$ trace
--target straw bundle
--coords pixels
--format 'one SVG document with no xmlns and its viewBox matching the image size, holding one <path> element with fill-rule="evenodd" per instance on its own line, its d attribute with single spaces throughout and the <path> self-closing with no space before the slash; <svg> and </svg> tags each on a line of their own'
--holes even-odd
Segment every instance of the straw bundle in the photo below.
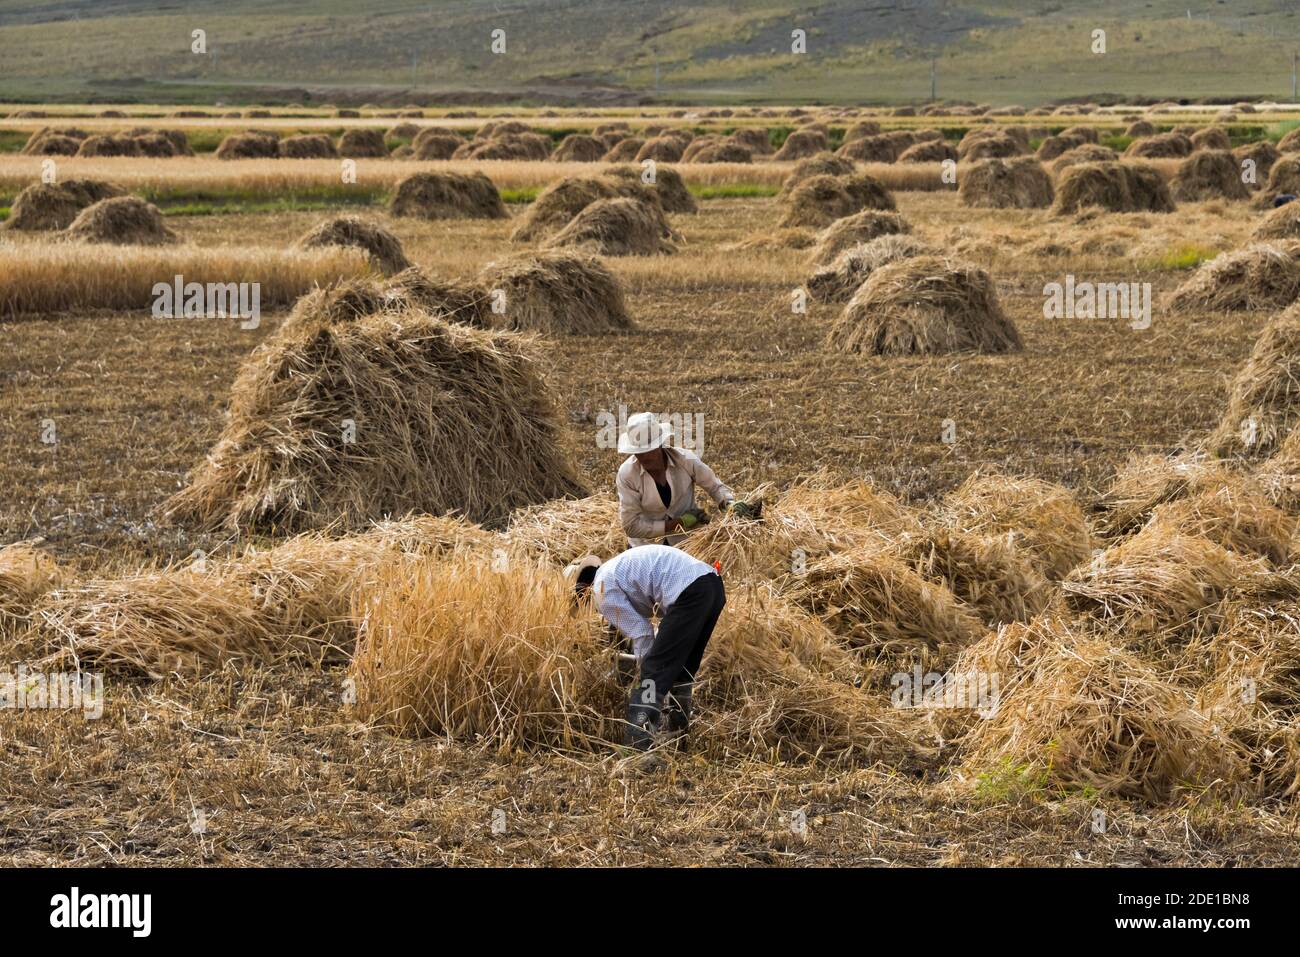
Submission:
<svg viewBox="0 0 1300 957">
<path fill-rule="evenodd" d="M 457 511 L 476 521 L 502 522 L 513 508 L 581 491 L 571 465 L 559 451 L 560 429 L 530 353 L 516 336 L 467 328 L 417 310 L 359 316 L 355 321 L 330 324 L 292 319 L 249 358 L 234 383 L 229 421 L 206 461 L 194 471 L 189 485 L 166 503 L 167 515 L 192 519 L 206 526 L 302 528 L 356 524 L 413 510 L 437 514 Z"/>
<path fill-rule="evenodd" d="M 841 177 L 853 174 L 857 167 L 852 160 L 843 158 L 831 153 L 819 153 L 797 163 L 793 169 L 786 177 L 778 194 L 778 198 L 784 198 L 798 185 L 815 176 L 824 176 Z"/>
<path fill-rule="evenodd" d="M 1261 556 L 1278 565 L 1288 563 L 1292 556 L 1292 540 L 1296 530 L 1296 520 L 1272 505 L 1263 490 L 1238 476 L 1216 488 L 1158 506 L 1154 509 L 1148 527 L 1158 526 L 1183 535 L 1203 537 L 1223 547 L 1247 557 Z"/>
<path fill-rule="evenodd" d="M 1057 592 L 1043 576 L 1032 558 L 1008 535 L 984 535 L 939 527 L 900 543 L 899 555 L 924 577 L 942 585 L 973 610 L 989 625 L 1028 620 L 1047 608 Z"/>
<path fill-rule="evenodd" d="M 376 311 L 380 308 L 398 305 L 403 302 L 451 321 L 481 328 L 492 325 L 491 301 L 489 291 L 478 283 L 438 279 L 427 274 L 417 266 L 412 266 L 393 276 L 381 292 L 384 302 L 367 311 Z"/>
<path fill-rule="evenodd" d="M 817 237 L 817 245 L 810 257 L 813 262 L 820 265 L 829 264 L 843 251 L 854 246 L 869 242 L 881 236 L 908 234 L 912 231 L 911 224 L 898 213 L 873 210 L 864 211 L 838 219 L 819 233 Z"/>
<path fill-rule="evenodd" d="M 1260 568 L 1258 562 L 1242 558 L 1208 539 L 1182 533 L 1165 525 L 1151 524 L 1127 540 L 1104 551 L 1089 564 L 1077 567 L 1062 584 L 1067 603 L 1076 610 L 1117 626 L 1129 634 L 1140 637 L 1177 629 L 1193 623 L 1194 616 L 1217 603 L 1232 587 Z"/>
<path fill-rule="evenodd" d="M 527 208 L 510 237 L 512 243 L 530 242 L 549 237 L 563 228 L 582 210 L 598 199 L 613 198 L 619 195 L 613 184 L 604 178 L 590 177 L 566 177 L 547 186 Z"/>
<path fill-rule="evenodd" d="M 882 266 L 912 257 L 935 254 L 936 250 L 924 241 L 905 235 L 885 235 L 844 249 L 831 261 L 814 272 L 805 283 L 805 288 L 813 299 L 824 302 L 848 302 L 873 273 Z M 812 253 L 815 260 L 821 262 L 819 248 Z M 838 222 L 846 222 L 857 217 L 849 217 Z"/>
<path fill-rule="evenodd" d="M 636 255 L 642 256 L 670 254 L 677 250 L 672 240 L 679 238 L 665 218 L 661 207 L 629 198 L 600 199 L 585 207 L 563 228 L 544 244 L 547 248 L 582 248 L 601 255 L 615 256 Z"/>
<path fill-rule="evenodd" d="M 1056 198 L 1053 210 L 1055 215 L 1073 214 L 1092 207 L 1112 212 L 1173 212 L 1176 207 L 1166 184 L 1158 172 L 1148 165 L 1122 162 L 1089 162 L 1076 164 L 1065 169 L 1056 187 Z"/>
<path fill-rule="evenodd" d="M 477 282 L 495 296 L 499 293 L 504 312 L 491 314 L 494 326 L 514 330 L 530 330 L 573 335 L 594 335 L 626 330 L 632 327 L 619 281 L 599 259 L 566 252 L 548 252 L 526 257 L 490 262 L 480 272 Z"/>
<path fill-rule="evenodd" d="M 551 161 L 558 162 L 599 162 L 606 151 L 606 146 L 594 137 L 583 134 L 569 134 L 558 145 L 550 157 Z"/>
<path fill-rule="evenodd" d="M 1015 542 L 1031 556 L 1040 572 L 1050 580 L 1057 581 L 1092 554 L 1092 537 L 1087 521 L 1073 494 L 1067 489 L 1038 479 L 976 473 L 943 499 L 936 512 L 936 521 L 949 528 L 992 535 L 1012 535 Z"/>
<path fill-rule="evenodd" d="M 0 637 L 17 632 L 26 621 L 30 608 L 41 596 L 60 585 L 67 577 L 65 572 L 50 555 L 36 547 L 38 542 L 23 541 L 0 547 Z"/>
<path fill-rule="evenodd" d="M 788 193 L 784 201 L 785 212 L 778 226 L 823 228 L 840 218 L 868 209 L 893 211 L 896 205 L 892 196 L 878 180 L 865 174 L 856 174 L 847 176 L 813 176 L 801 182 Z"/>
<path fill-rule="evenodd" d="M 10 214 L 2 226 L 7 229 L 41 231 L 66 229 L 83 209 L 101 200 L 123 195 L 122 189 L 108 183 L 89 179 L 71 179 L 54 184 L 39 183 L 25 187 L 12 202 Z"/>
<path fill-rule="evenodd" d="M 398 183 L 389 205 L 390 213 L 395 216 L 407 216 L 431 220 L 476 218 L 481 219 L 505 219 L 509 216 L 495 184 L 482 173 L 467 175 L 449 172 L 429 173 L 414 173 Z"/>
<path fill-rule="evenodd" d="M 1250 198 L 1250 192 L 1242 181 L 1240 167 L 1237 160 L 1226 146 L 1222 148 L 1203 148 L 1192 154 L 1180 164 L 1170 185 L 1172 195 L 1178 202 L 1190 202 L 1213 199 L 1244 200 Z"/>
<path fill-rule="evenodd" d="M 842 352 L 881 355 L 935 354 L 968 351 L 992 353 L 1021 350 L 1022 343 L 1017 329 L 1003 311 L 990 276 L 980 268 L 944 257 L 910 256 L 874 269 L 837 317 L 827 333 L 827 344 Z"/>
<path fill-rule="evenodd" d="M 678 170 L 659 164 L 654 171 L 654 182 L 648 184 L 642 179 L 646 171 L 637 166 L 613 166 L 603 172 L 602 178 L 612 182 L 617 195 L 632 198 L 644 198 L 647 190 L 659 199 L 659 204 L 666 213 L 698 213 L 698 205 Z"/>
<path fill-rule="evenodd" d="M 822 620 L 836 634 L 848 640 L 850 644 L 882 662 L 920 658 L 926 665 L 950 661 L 961 648 L 976 641 L 982 632 L 981 622 L 943 586 L 925 580 L 897 557 L 877 547 L 865 546 L 838 553 L 811 563 L 805 573 L 792 581 L 789 591 L 790 599 Z"/>
<path fill-rule="evenodd" d="M 960 176 L 958 192 L 961 202 L 967 206 L 985 208 L 1044 208 L 1051 205 L 1054 197 L 1052 178 L 1035 158 L 1021 157 L 1009 159 L 989 158 L 972 162 L 969 156 Z"/>
<path fill-rule="evenodd" d="M 802 159 L 827 150 L 828 142 L 826 134 L 820 130 L 810 129 L 794 130 L 788 135 L 781 148 L 774 154 L 773 159 L 780 162 Z"/>
<path fill-rule="evenodd" d="M 571 589 L 557 570 L 518 564 L 502 571 L 480 561 L 459 559 L 390 565 L 355 601 L 362 635 L 349 674 L 355 685 L 357 715 L 398 734 L 417 736 L 437 735 L 468 743 L 481 743 L 503 753 L 529 747 L 586 748 L 615 734 L 621 707 L 612 647 L 603 641 L 592 615 L 575 613 Z"/>
<path fill-rule="evenodd" d="M 314 248 L 324 246 L 344 246 L 360 248 L 366 252 L 373 266 L 384 275 L 391 276 L 408 268 L 412 265 L 405 255 L 400 242 L 394 234 L 378 224 L 353 216 L 343 216 L 326 220 L 299 238 L 295 244 L 297 248 Z"/>
<path fill-rule="evenodd" d="M 1152 455 L 1132 456 L 1120 467 L 1110 487 L 1097 502 L 1100 513 L 1100 524 L 1107 533 L 1113 535 L 1126 534 L 1146 522 L 1156 507 L 1166 502 L 1175 501 L 1193 492 L 1216 489 L 1232 480 L 1233 474 L 1221 463 L 1203 454 L 1187 453 L 1178 456 Z"/>
<path fill-rule="evenodd" d="M 1300 512 L 1300 430 L 1292 430 L 1274 455 L 1257 466 L 1252 477 L 1273 503 L 1288 513 L 1294 515 Z"/>
<path fill-rule="evenodd" d="M 1169 132 L 1143 137 L 1130 143 L 1123 154 L 1127 157 L 1140 158 L 1180 158 L 1192 154 L 1193 147 L 1190 138 L 1179 132 Z"/>
<path fill-rule="evenodd" d="M 1300 242 L 1280 241 L 1275 243 L 1257 244 L 1235 251 L 1223 253 L 1203 265 L 1175 291 L 1170 304 L 1175 309 L 1197 309 L 1218 311 L 1272 309 L 1288 306 L 1300 295 Z"/>
<path fill-rule="evenodd" d="M 1219 424 L 1207 439 L 1207 446 L 1220 456 L 1232 455 L 1258 459 L 1272 454 L 1300 421 L 1300 306 L 1292 306 L 1269 321 L 1259 336 L 1249 358 L 1232 382 L 1228 406 Z"/>
<path fill-rule="evenodd" d="M 1300 240 L 1300 203 L 1291 202 L 1272 210 L 1260 221 L 1253 234 L 1254 238 L 1268 240 Z"/>
<path fill-rule="evenodd" d="M 1046 787 L 1073 789 L 1082 788 L 1155 802 L 1167 800 L 1181 787 L 1206 787 L 1217 784 L 1236 788 L 1246 776 L 1244 752 L 1194 708 L 1189 694 L 1161 680 L 1142 660 L 1095 637 L 1070 636 L 1056 639 L 1036 653 L 1031 664 L 1004 685 L 996 713 L 988 720 L 976 722 L 963 740 L 966 757 L 962 767 L 967 774 L 992 775 L 1009 766 Z"/>
<path fill-rule="evenodd" d="M 884 542 L 921 532 L 921 523 L 916 513 L 888 491 L 862 479 L 842 480 L 824 471 L 801 480 L 786 491 L 775 505 L 778 513 L 796 516 L 811 522 L 833 549 L 843 549 L 858 545 Z"/>
<path fill-rule="evenodd" d="M 135 196 L 118 196 L 101 200 L 83 209 L 68 226 L 65 232 L 68 238 L 82 242 L 121 245 L 163 245 L 177 242 L 177 235 L 164 225 L 162 213 L 157 207 Z"/>
<path fill-rule="evenodd" d="M 620 524 L 617 501 L 606 496 L 594 495 L 585 498 L 560 500 L 521 508 L 512 513 L 504 537 L 511 547 L 519 549 L 535 558 L 564 566 L 588 554 L 595 554 L 606 560 L 628 548 L 628 539 Z"/>
</svg>

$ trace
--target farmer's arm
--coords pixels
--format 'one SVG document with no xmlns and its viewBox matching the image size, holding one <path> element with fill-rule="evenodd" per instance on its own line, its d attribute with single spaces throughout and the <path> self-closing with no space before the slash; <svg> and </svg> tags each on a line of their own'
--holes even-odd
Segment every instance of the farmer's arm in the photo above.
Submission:
<svg viewBox="0 0 1300 957">
<path fill-rule="evenodd" d="M 682 450 L 682 458 L 691 474 L 696 485 L 704 490 L 718 506 L 722 506 L 734 499 L 734 492 L 718 478 L 714 472 L 694 453 Z"/>
<path fill-rule="evenodd" d="M 643 508 L 640 490 L 631 479 L 620 470 L 617 483 L 620 522 L 625 533 L 629 539 L 650 539 L 659 538 L 670 532 L 672 523 L 659 519 L 650 519 Z"/>
</svg>

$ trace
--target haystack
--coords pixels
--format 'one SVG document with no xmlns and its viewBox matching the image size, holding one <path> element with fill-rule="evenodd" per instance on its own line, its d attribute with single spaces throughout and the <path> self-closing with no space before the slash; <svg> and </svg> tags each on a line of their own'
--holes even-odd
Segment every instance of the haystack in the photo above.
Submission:
<svg viewBox="0 0 1300 957">
<path fill-rule="evenodd" d="M 388 150 L 383 132 L 377 129 L 349 128 L 340 135 L 337 144 L 337 155 L 354 158 L 382 158 L 388 156 Z"/>
<path fill-rule="evenodd" d="M 326 134 L 305 134 L 286 137 L 278 142 L 278 155 L 283 158 L 333 158 L 341 155 L 333 142 Z"/>
<path fill-rule="evenodd" d="M 167 502 L 167 514 L 209 527 L 319 528 L 337 522 L 346 527 L 415 510 L 435 514 L 456 512 L 483 523 L 501 523 L 514 508 L 582 491 L 571 464 L 561 453 L 561 429 L 527 344 L 514 335 L 467 328 L 417 310 L 362 315 L 352 322 L 289 321 L 245 362 L 234 384 L 228 422 L 206 461 L 194 470 L 189 485 Z"/>
<path fill-rule="evenodd" d="M 549 158 L 556 162 L 599 162 L 606 152 L 605 146 L 593 136 L 582 134 L 571 134 L 564 137 Z"/>
<path fill-rule="evenodd" d="M 797 186 L 815 176 L 824 176 L 841 177 L 853 174 L 857 168 L 853 162 L 831 153 L 820 153 L 798 162 L 791 172 L 783 181 L 778 197 L 785 197 Z"/>
<path fill-rule="evenodd" d="M 1068 152 L 1087 144 L 1083 139 L 1076 137 L 1068 137 L 1057 135 L 1050 135 L 1043 139 L 1035 153 L 1035 158 L 1043 162 L 1054 160 Z"/>
<path fill-rule="evenodd" d="M 913 144 L 900 144 L 899 139 L 886 135 L 866 137 L 843 143 L 834 154 L 839 157 L 848 161 L 856 161 L 872 163 L 894 163 L 901 153 Z"/>
<path fill-rule="evenodd" d="M 824 228 L 839 218 L 851 215 L 865 209 L 894 210 L 896 206 L 893 197 L 880 181 L 866 174 L 855 174 L 850 176 L 836 177 L 822 175 L 810 177 L 793 188 L 784 200 L 785 212 L 779 223 L 780 227 L 800 227 Z"/>
<path fill-rule="evenodd" d="M 1148 121 L 1139 119 L 1132 122 L 1125 130 L 1124 135 L 1132 139 L 1137 139 L 1154 135 L 1157 131 L 1156 127 Z"/>
<path fill-rule="evenodd" d="M 632 325 L 619 281 L 600 260 L 567 252 L 549 252 L 488 263 L 479 274 L 478 283 L 493 296 L 492 324 L 497 327 L 514 330 L 532 330 L 555 334 L 596 335 L 629 329 Z"/>
<path fill-rule="evenodd" d="M 622 137 L 608 149 L 601 158 L 604 162 L 613 162 L 618 163 L 634 161 L 646 141 L 638 137 Z M 690 161 L 684 155 L 682 161 Z"/>
<path fill-rule="evenodd" d="M 1190 155 L 1193 150 L 1191 139 L 1181 133 L 1171 132 L 1144 137 L 1133 141 L 1126 148 L 1124 155 L 1131 158 L 1181 158 Z"/>
<path fill-rule="evenodd" d="M 1238 250 L 1221 254 L 1203 265 L 1175 291 L 1170 303 L 1174 309 L 1235 310 L 1277 309 L 1290 305 L 1300 294 L 1300 242 L 1279 241 L 1274 243 L 1260 243 Z"/>
<path fill-rule="evenodd" d="M 842 352 L 881 355 L 935 354 L 966 351 L 991 352 L 1017 351 L 1023 346 L 1017 329 L 1001 308 L 993 281 L 983 269 L 939 256 L 912 256 L 875 269 L 836 318 L 827 335 L 827 345 Z"/>
<path fill-rule="evenodd" d="M 977 640 L 983 629 L 978 617 L 943 586 L 926 580 L 901 560 L 882 548 L 864 547 L 843 552 L 809 563 L 806 572 L 792 581 L 789 591 L 791 600 L 822 620 L 832 631 L 870 658 L 888 665 L 919 660 L 923 666 L 941 666 L 952 661 L 961 648 Z"/>
<path fill-rule="evenodd" d="M 958 158 L 966 163 L 995 158 L 1003 159 L 1018 156 L 1027 152 L 1025 145 L 1017 138 L 1004 132 L 994 133 L 990 131 L 989 135 L 982 136 L 971 139 L 970 134 L 959 143 L 957 150 Z"/>
<path fill-rule="evenodd" d="M 826 134 L 818 130 L 810 129 L 800 129 L 790 133 L 781 147 L 773 156 L 774 161 L 791 161 L 805 158 L 827 150 L 828 142 Z"/>
<path fill-rule="evenodd" d="M 1113 625 L 1127 637 L 1139 638 L 1170 632 L 1193 624 L 1196 615 L 1217 603 L 1231 587 L 1262 568 L 1262 562 L 1246 559 L 1201 536 L 1185 534 L 1163 525 L 1149 524 L 1134 536 L 1100 553 L 1091 563 L 1077 567 L 1061 584 L 1069 607 Z"/>
<path fill-rule="evenodd" d="M 667 222 L 660 206 L 628 198 L 599 199 L 585 207 L 563 228 L 544 244 L 548 248 L 583 248 L 598 254 L 611 256 L 671 254 L 677 250 L 673 242 L 677 235 Z"/>
<path fill-rule="evenodd" d="M 882 131 L 880 124 L 873 120 L 859 120 L 846 130 L 842 142 L 849 142 L 871 136 L 881 135 Z"/>
<path fill-rule="evenodd" d="M 650 159 L 658 162 L 679 162 L 687 144 L 678 137 L 666 136 L 657 136 L 646 141 L 636 155 L 635 160 L 638 164 Z M 751 155 L 748 150 L 744 150 L 747 156 Z"/>
<path fill-rule="evenodd" d="M 1213 199 L 1244 200 L 1250 198 L 1250 192 L 1242 180 L 1240 167 L 1234 155 L 1225 149 L 1213 149 L 1203 148 L 1194 153 L 1182 162 L 1170 184 L 1172 196 L 1179 202 L 1192 202 Z"/>
<path fill-rule="evenodd" d="M 751 155 L 767 155 L 775 152 L 770 140 L 768 130 L 764 128 L 746 127 L 734 131 L 731 135 L 730 139 L 739 145 L 750 151 Z"/>
<path fill-rule="evenodd" d="M 411 266 L 403 251 L 400 241 L 393 233 L 376 223 L 354 216 L 343 216 L 326 220 L 299 238 L 295 244 L 299 248 L 313 248 L 325 246 L 343 246 L 360 248 L 366 251 L 373 266 L 385 276 L 391 276 Z"/>
<path fill-rule="evenodd" d="M 1300 152 L 1300 129 L 1291 129 L 1281 137 L 1278 143 L 1279 150 L 1283 153 Z"/>
<path fill-rule="evenodd" d="M 694 152 L 689 162 L 701 164 L 724 163 L 736 163 L 745 164 L 752 163 L 753 157 L 751 151 L 737 143 L 724 141 L 715 143 L 706 144 Z"/>
<path fill-rule="evenodd" d="M 1042 480 L 994 474 L 975 474 L 943 499 L 936 512 L 936 521 L 944 527 L 983 534 L 1008 536 L 1033 558 L 1039 571 L 1051 581 L 1059 580 L 1091 555 L 1093 542 L 1087 519 L 1075 497 L 1068 489 Z"/>
<path fill-rule="evenodd" d="M 262 131 L 251 131 L 227 135 L 219 145 L 215 154 L 217 159 L 224 160 L 275 158 L 279 155 L 279 138 L 273 133 Z"/>
<path fill-rule="evenodd" d="M 58 155 L 71 156 L 76 155 L 81 145 L 82 138 L 72 136 L 57 132 L 47 127 L 33 133 L 20 151 L 21 155 L 38 155 L 45 156 Z"/>
<path fill-rule="evenodd" d="M 1245 779 L 1244 752 L 1195 709 L 1190 694 L 1164 681 L 1141 659 L 1096 637 L 1067 633 L 1039 650 L 1026 668 L 1003 678 L 996 712 L 987 720 L 974 722 L 963 740 L 965 758 L 961 770 L 963 777 L 997 780 L 999 775 L 1013 773 L 1024 784 L 1043 789 L 1081 789 L 1156 802 L 1171 799 L 1180 787 L 1202 788 L 1217 784 L 1230 790 Z"/>
<path fill-rule="evenodd" d="M 128 157 L 141 155 L 140 145 L 132 136 L 102 135 L 97 134 L 88 137 L 81 141 L 76 156 L 83 157 Z"/>
<path fill-rule="evenodd" d="M 124 191 L 113 184 L 89 179 L 72 179 L 52 184 L 38 183 L 24 188 L 13 201 L 8 219 L 2 224 L 5 229 L 40 231 L 66 229 L 83 209 L 101 200 L 124 195 Z"/>
<path fill-rule="evenodd" d="M 897 163 L 931 163 L 949 161 L 955 162 L 958 158 L 956 150 L 943 139 L 932 139 L 913 144 L 898 154 Z"/>
<path fill-rule="evenodd" d="M 540 161 L 549 159 L 553 145 L 549 137 L 538 134 L 525 133 L 491 137 L 488 141 L 467 143 L 460 147 L 452 157 L 456 159 L 523 161 Z"/>
<path fill-rule="evenodd" d="M 525 210 L 510 237 L 511 242 L 531 242 L 549 237 L 563 228 L 583 209 L 598 199 L 615 198 L 618 194 L 612 183 L 603 178 L 589 177 L 565 177 L 547 186 Z"/>
<path fill-rule="evenodd" d="M 1294 305 L 1269 321 L 1260 334 L 1249 358 L 1232 382 L 1228 406 L 1218 426 L 1207 439 L 1207 447 L 1220 456 L 1240 456 L 1257 459 L 1271 455 L 1300 422 L 1300 306 Z"/>
<path fill-rule="evenodd" d="M 162 213 L 152 204 L 138 197 L 127 195 L 102 200 L 83 209 L 66 229 L 65 233 L 69 239 L 82 242 L 122 245 L 163 245 L 178 242 L 176 234 L 164 224 Z"/>
<path fill-rule="evenodd" d="M 412 158 L 421 161 L 437 161 L 450 159 L 463 144 L 465 140 L 455 135 L 435 135 L 431 136 L 419 137 L 411 144 Z"/>
<path fill-rule="evenodd" d="M 911 257 L 936 254 L 936 250 L 925 242 L 906 235 L 885 235 L 865 243 L 858 244 L 843 250 L 828 264 L 816 270 L 805 283 L 804 287 L 813 299 L 823 302 L 847 302 L 876 269 L 888 264 Z"/>
<path fill-rule="evenodd" d="M 492 325 L 491 300 L 489 291 L 477 283 L 438 279 L 427 274 L 416 265 L 395 274 L 381 291 L 384 301 L 367 311 L 379 311 L 383 308 L 398 307 L 400 301 L 451 321 L 482 328 Z M 370 296 L 364 296 L 362 301 L 370 301 Z"/>
<path fill-rule="evenodd" d="M 1264 191 L 1266 197 L 1282 194 L 1300 195 L 1300 156 L 1292 156 L 1288 155 L 1281 158 L 1273 165 L 1269 172 L 1267 184 Z"/>
<path fill-rule="evenodd" d="M 1156 170 L 1147 165 L 1115 162 L 1077 164 L 1066 169 L 1056 187 L 1057 198 L 1053 210 L 1056 215 L 1076 213 L 1086 208 L 1095 207 L 1112 212 L 1172 212 L 1176 208 L 1167 186 Z"/>
<path fill-rule="evenodd" d="M 1190 139 L 1194 151 L 1215 151 L 1226 152 L 1232 150 L 1231 142 L 1226 130 L 1216 127 L 1206 127 L 1191 134 Z"/>
<path fill-rule="evenodd" d="M 698 213 L 698 205 L 677 169 L 659 165 L 654 169 L 654 182 L 650 184 L 644 182 L 645 169 L 634 166 L 613 166 L 604 171 L 602 177 L 613 181 L 619 195 L 641 199 L 647 189 L 653 191 L 664 211 L 670 213 Z"/>
<path fill-rule="evenodd" d="M 865 210 L 859 213 L 837 219 L 817 235 L 817 245 L 811 257 L 815 264 L 826 264 L 831 262 L 844 250 L 857 245 L 867 243 L 881 236 L 906 234 L 912 232 L 911 224 L 898 213 L 873 210 Z"/>
<path fill-rule="evenodd" d="M 1113 162 L 1118 160 L 1117 154 L 1110 148 L 1093 144 L 1085 143 L 1063 153 L 1053 161 L 1052 168 L 1055 174 L 1059 176 L 1066 168 L 1082 163 Z"/>
<path fill-rule="evenodd" d="M 1288 203 L 1273 210 L 1265 216 L 1253 232 L 1254 238 L 1268 240 L 1300 240 L 1300 203 Z"/>
<path fill-rule="evenodd" d="M 1054 195 L 1051 177 L 1036 159 L 1029 157 L 1021 157 L 1007 160 L 995 158 L 973 161 L 968 157 L 960 173 L 958 190 L 961 201 L 967 206 L 987 208 L 1041 208 L 1051 205 Z"/>
<path fill-rule="evenodd" d="M 407 177 L 399 182 L 389 204 L 389 212 L 395 216 L 407 216 L 431 220 L 450 219 L 506 219 L 509 215 L 495 184 L 483 172 L 467 175 L 448 172 L 420 172 Z"/>
</svg>

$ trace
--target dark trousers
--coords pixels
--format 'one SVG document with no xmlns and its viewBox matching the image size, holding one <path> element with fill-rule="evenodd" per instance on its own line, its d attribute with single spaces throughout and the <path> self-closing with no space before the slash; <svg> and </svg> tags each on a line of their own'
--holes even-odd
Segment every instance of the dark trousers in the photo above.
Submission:
<svg viewBox="0 0 1300 957">
<path fill-rule="evenodd" d="M 640 663 L 640 680 L 632 698 L 657 709 L 662 707 L 664 699 L 675 685 L 693 682 L 706 648 L 725 603 L 725 590 L 720 576 L 707 572 L 684 589 L 662 619 L 652 646 Z"/>
</svg>

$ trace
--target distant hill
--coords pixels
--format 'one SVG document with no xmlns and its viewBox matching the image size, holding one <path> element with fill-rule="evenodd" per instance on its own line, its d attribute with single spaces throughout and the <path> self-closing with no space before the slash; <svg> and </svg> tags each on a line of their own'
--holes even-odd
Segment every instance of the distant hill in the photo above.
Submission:
<svg viewBox="0 0 1300 957">
<path fill-rule="evenodd" d="M 1079 0 L 902 0 L 833 0 L 800 8 L 777 0 L 679 3 L 672 0 L 359 0 L 304 3 L 279 0 L 0 0 L 0 97 L 11 100 L 92 100 L 385 103 L 518 99 L 530 102 L 830 102 L 891 103 L 928 98 L 934 63 L 939 97 L 1002 104 L 1102 97 L 1290 96 L 1292 51 L 1300 48 L 1300 13 L 1289 0 L 1232 0 L 1226 2 Z M 206 32 L 207 53 L 191 53 L 192 30 Z M 793 30 L 806 31 L 807 53 L 791 53 Z M 1106 30 L 1106 53 L 1093 53 L 1092 30 Z M 495 30 L 504 31 L 505 52 L 491 52 Z"/>
</svg>

